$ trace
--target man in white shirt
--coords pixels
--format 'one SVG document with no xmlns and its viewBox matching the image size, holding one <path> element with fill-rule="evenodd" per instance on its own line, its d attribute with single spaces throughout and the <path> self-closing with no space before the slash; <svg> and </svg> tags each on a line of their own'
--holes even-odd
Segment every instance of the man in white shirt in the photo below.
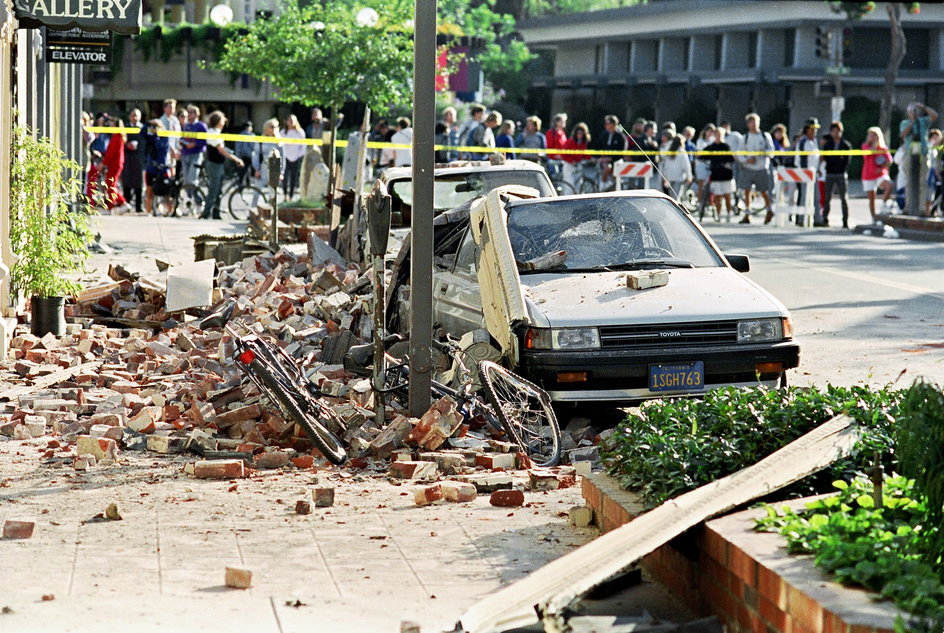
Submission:
<svg viewBox="0 0 944 633">
<path fill-rule="evenodd" d="M 173 99 L 166 99 L 163 103 L 163 115 L 159 118 L 165 130 L 172 132 L 181 133 L 181 128 L 180 122 L 176 115 L 176 108 L 177 102 Z M 180 157 L 180 137 L 176 135 L 168 137 L 168 143 L 172 161 L 177 161 Z"/>
<path fill-rule="evenodd" d="M 740 150 L 746 152 L 762 152 L 764 153 L 737 154 L 737 160 L 739 164 L 738 179 L 738 185 L 744 192 L 744 198 L 747 209 L 741 223 L 750 223 L 750 207 L 753 187 L 762 195 L 765 202 L 767 212 L 764 223 L 768 224 L 774 217 L 769 193 L 771 189 L 770 164 L 770 153 L 774 149 L 772 137 L 768 133 L 760 130 L 760 116 L 754 112 L 745 116 L 747 131 L 740 143 Z"/>
<path fill-rule="evenodd" d="M 381 160 L 381 165 L 386 166 L 407 166 L 412 164 L 412 153 L 411 148 L 384 148 Z M 410 119 L 406 117 L 401 117 L 397 119 L 397 131 L 393 135 L 390 142 L 394 144 L 407 145 L 412 145 L 413 137 L 413 132 Z"/>
<path fill-rule="evenodd" d="M 818 173 L 819 161 L 819 143 L 817 136 L 820 125 L 817 118 L 811 117 L 805 122 L 802 135 L 796 143 L 796 148 L 799 154 L 798 164 L 800 168 L 812 169 L 814 173 Z M 798 185 L 798 195 L 797 202 L 798 206 L 805 206 L 807 192 L 806 187 L 813 187 L 814 209 L 818 209 L 819 205 L 816 200 L 816 188 L 815 183 L 803 184 Z M 804 216 L 797 216 L 797 224 L 802 225 L 804 220 Z"/>
</svg>

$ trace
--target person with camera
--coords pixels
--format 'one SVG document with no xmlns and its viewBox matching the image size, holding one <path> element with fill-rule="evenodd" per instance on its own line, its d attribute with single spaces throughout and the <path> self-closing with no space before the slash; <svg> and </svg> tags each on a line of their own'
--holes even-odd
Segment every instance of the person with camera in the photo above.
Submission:
<svg viewBox="0 0 944 633">
<path fill-rule="evenodd" d="M 905 214 L 918 216 L 924 214 L 928 193 L 928 160 L 929 152 L 928 133 L 932 123 L 938 119 L 938 113 L 927 105 L 919 102 L 912 102 L 907 107 L 907 118 L 901 121 L 899 128 L 902 146 L 905 150 L 905 159 L 902 167 L 904 172 L 906 187 L 905 197 L 906 201 Z"/>
</svg>

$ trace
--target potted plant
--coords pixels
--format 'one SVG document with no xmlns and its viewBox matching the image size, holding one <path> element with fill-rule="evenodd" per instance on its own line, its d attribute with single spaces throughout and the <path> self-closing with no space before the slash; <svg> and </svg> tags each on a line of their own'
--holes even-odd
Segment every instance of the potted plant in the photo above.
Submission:
<svg viewBox="0 0 944 633">
<path fill-rule="evenodd" d="M 80 166 L 67 158 L 61 150 L 48 139 L 34 136 L 30 129 L 24 126 L 16 126 L 13 137 L 13 162 L 11 168 L 10 243 L 16 259 L 11 271 L 11 289 L 15 296 L 29 296 L 31 300 L 31 331 L 39 337 L 49 332 L 60 336 L 65 330 L 64 311 L 65 296 L 78 292 L 82 288 L 79 283 L 66 277 L 68 273 L 84 270 L 84 262 L 89 255 L 88 246 L 93 238 L 89 226 L 90 211 L 84 199 Z"/>
</svg>

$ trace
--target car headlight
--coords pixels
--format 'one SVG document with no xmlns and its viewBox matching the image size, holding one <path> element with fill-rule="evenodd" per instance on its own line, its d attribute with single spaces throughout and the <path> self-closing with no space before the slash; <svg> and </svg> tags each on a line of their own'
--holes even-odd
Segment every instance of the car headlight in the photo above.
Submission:
<svg viewBox="0 0 944 633">
<path fill-rule="evenodd" d="M 562 350 L 597 349 L 601 346 L 597 328 L 554 328 L 550 329 L 540 328 L 529 328 L 525 340 L 525 349 L 547 349 Z"/>
<path fill-rule="evenodd" d="M 745 343 L 778 341 L 783 339 L 783 326 L 781 318 L 773 318 L 769 319 L 765 319 L 743 320 L 738 322 L 738 343 Z"/>
</svg>

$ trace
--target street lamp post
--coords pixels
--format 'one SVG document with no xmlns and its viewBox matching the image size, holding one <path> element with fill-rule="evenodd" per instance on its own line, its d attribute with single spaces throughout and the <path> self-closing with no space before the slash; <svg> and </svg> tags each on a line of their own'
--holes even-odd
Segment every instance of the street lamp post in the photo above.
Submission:
<svg viewBox="0 0 944 633">
<path fill-rule="evenodd" d="M 412 167 L 413 171 L 413 203 L 411 223 L 411 293 L 409 357 L 410 362 L 409 407 L 410 416 L 421 417 L 430 406 L 432 323 L 432 270 L 434 155 L 436 34 L 437 0 L 414 0 L 414 89 Z"/>
</svg>

